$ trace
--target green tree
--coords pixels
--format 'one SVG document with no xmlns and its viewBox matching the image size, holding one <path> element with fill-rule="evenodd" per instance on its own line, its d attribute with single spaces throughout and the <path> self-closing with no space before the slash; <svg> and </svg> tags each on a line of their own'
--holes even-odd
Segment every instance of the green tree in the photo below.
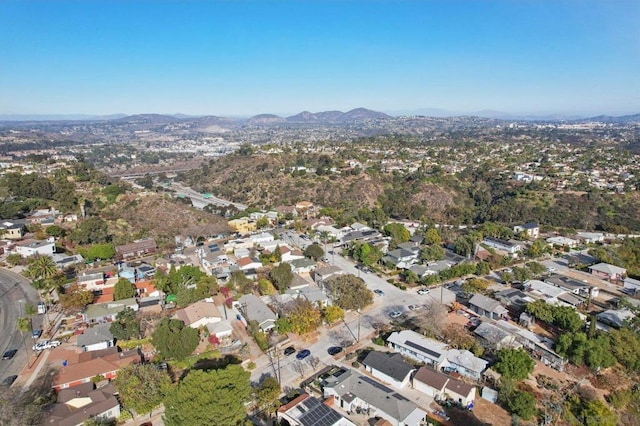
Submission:
<svg viewBox="0 0 640 426">
<path fill-rule="evenodd" d="M 424 248 L 421 252 L 421 259 L 425 261 L 437 261 L 445 259 L 445 253 L 444 248 L 439 245 L 432 245 Z"/>
<path fill-rule="evenodd" d="M 528 392 L 515 390 L 511 395 L 507 403 L 508 408 L 512 413 L 517 415 L 523 419 L 527 420 L 533 417 L 536 413 L 536 401 L 534 396 Z"/>
<path fill-rule="evenodd" d="M 171 359 L 182 360 L 192 353 L 198 345 L 199 337 L 198 331 L 185 325 L 183 321 L 175 319 L 171 319 L 164 317 L 157 326 L 152 335 L 152 342 L 158 352 L 159 356 L 164 359 Z"/>
<path fill-rule="evenodd" d="M 602 401 L 595 399 L 584 404 L 582 411 L 583 424 L 586 426 L 617 426 L 619 420 L 618 416 L 607 407 Z"/>
<path fill-rule="evenodd" d="M 23 263 L 23 259 L 21 255 L 16 253 L 13 253 L 6 256 L 6 262 L 13 266 L 19 265 Z"/>
<path fill-rule="evenodd" d="M 61 237 L 65 235 L 65 230 L 59 226 L 57 225 L 50 225 L 46 227 L 45 231 L 48 236 L 59 237 Z"/>
<path fill-rule="evenodd" d="M 529 303 L 525 306 L 525 311 L 530 314 L 537 319 L 545 322 L 551 324 L 554 318 L 553 306 L 549 304 L 542 300 L 536 300 L 536 301 Z"/>
<path fill-rule="evenodd" d="M 440 235 L 437 229 L 433 228 L 429 228 L 425 233 L 424 238 L 424 244 L 431 245 L 438 245 L 438 246 L 442 244 L 442 240 Z"/>
<path fill-rule="evenodd" d="M 525 350 L 521 348 L 518 349 L 504 348 L 498 351 L 497 358 L 498 360 L 495 366 L 496 371 L 503 375 L 504 379 L 521 380 L 525 380 L 533 370 L 535 365 L 535 362 Z"/>
<path fill-rule="evenodd" d="M 120 369 L 114 381 L 115 386 L 118 391 L 119 398 L 125 409 L 134 411 L 139 415 L 151 412 L 153 409 L 161 404 L 164 398 L 171 388 L 171 379 L 168 375 L 165 370 L 158 369 L 154 364 L 131 364 Z"/>
<path fill-rule="evenodd" d="M 323 257 L 325 253 L 321 246 L 315 243 L 306 247 L 304 251 L 304 255 L 317 261 Z"/>
<path fill-rule="evenodd" d="M 137 318 L 136 313 L 133 309 L 127 307 L 116 315 L 115 321 L 110 325 L 110 331 L 117 340 L 128 340 L 140 337 L 140 319 Z"/>
<path fill-rule="evenodd" d="M 93 216 L 79 223 L 77 227 L 73 232 L 70 237 L 72 240 L 81 245 L 110 242 L 111 236 L 109 233 L 107 224 L 103 219 Z"/>
<path fill-rule="evenodd" d="M 549 247 L 544 241 L 540 239 L 536 239 L 529 248 L 525 250 L 525 255 L 534 258 L 538 258 L 548 251 Z"/>
<path fill-rule="evenodd" d="M 110 243 L 104 243 L 102 244 L 94 244 L 85 249 L 79 251 L 86 259 L 90 260 L 94 260 L 98 259 L 105 260 L 112 259 L 115 255 L 115 247 Z"/>
<path fill-rule="evenodd" d="M 489 283 L 486 279 L 480 278 L 471 278 L 473 279 L 466 280 L 462 286 L 462 290 L 467 293 L 477 293 L 484 292 L 488 287 Z"/>
<path fill-rule="evenodd" d="M 530 270 L 532 274 L 537 275 L 543 274 L 546 270 L 546 267 L 538 262 L 531 262 L 527 265 Z"/>
<path fill-rule="evenodd" d="M 335 304 L 344 310 L 356 310 L 361 309 L 373 303 L 373 294 L 362 280 L 351 274 L 345 274 L 336 276 L 329 279 L 325 284 L 329 288 L 331 296 Z"/>
<path fill-rule="evenodd" d="M 271 279 L 282 294 L 289 288 L 293 279 L 293 273 L 291 267 L 288 263 L 282 263 L 272 269 L 269 273 Z"/>
<path fill-rule="evenodd" d="M 260 292 L 261 295 L 271 295 L 275 294 L 275 289 L 272 283 L 268 280 L 264 278 L 262 278 L 258 280 L 258 288 Z"/>
<path fill-rule="evenodd" d="M 115 285 L 113 292 L 114 296 L 114 300 L 119 300 L 131 298 L 135 296 L 135 288 L 133 284 L 129 280 L 125 278 L 120 278 Z"/>
<path fill-rule="evenodd" d="M 392 239 L 390 245 L 392 246 L 396 246 L 401 243 L 409 241 L 411 235 L 407 228 L 403 224 L 399 223 L 389 223 L 383 227 L 383 232 Z"/>
<path fill-rule="evenodd" d="M 571 332 L 575 332 L 579 330 L 584 324 L 582 320 L 579 315 L 575 309 L 569 306 L 553 306 L 553 321 L 555 325 L 564 330 Z"/>
<path fill-rule="evenodd" d="M 332 324 L 338 321 L 343 319 L 345 315 L 344 310 L 338 306 L 330 305 L 325 308 L 323 313 L 324 319 L 328 324 Z"/>
<path fill-rule="evenodd" d="M 256 403 L 259 409 L 265 412 L 270 416 L 279 408 L 280 404 L 279 398 L 281 393 L 280 385 L 275 377 L 267 375 L 260 385 L 255 388 L 254 393 Z"/>
<path fill-rule="evenodd" d="M 222 426 L 244 424 L 247 415 L 245 405 L 252 393 L 250 382 L 250 374 L 239 365 L 229 365 L 223 369 L 205 371 L 192 369 L 187 374 L 180 382 L 169 391 L 164 401 L 166 410 L 163 418 L 166 426 L 203 425 Z"/>
</svg>

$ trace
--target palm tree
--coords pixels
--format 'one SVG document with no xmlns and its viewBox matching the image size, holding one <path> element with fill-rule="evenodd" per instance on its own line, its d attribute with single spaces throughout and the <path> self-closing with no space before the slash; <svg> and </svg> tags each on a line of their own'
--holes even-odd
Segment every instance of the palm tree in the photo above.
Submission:
<svg viewBox="0 0 640 426">
<path fill-rule="evenodd" d="M 39 256 L 33 259 L 26 270 L 26 275 L 30 278 L 37 281 L 47 279 L 53 277 L 57 272 L 57 267 L 55 263 L 51 257 L 45 256 Z"/>
</svg>

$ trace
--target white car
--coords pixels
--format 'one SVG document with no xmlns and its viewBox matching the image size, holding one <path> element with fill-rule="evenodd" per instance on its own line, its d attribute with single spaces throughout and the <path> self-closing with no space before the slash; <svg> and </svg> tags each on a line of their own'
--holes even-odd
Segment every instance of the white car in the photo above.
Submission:
<svg viewBox="0 0 640 426">
<path fill-rule="evenodd" d="M 423 288 L 419 289 L 417 293 L 421 295 L 429 294 L 430 293 L 430 289 L 429 289 L 425 287 L 426 288 Z"/>
<path fill-rule="evenodd" d="M 42 350 L 54 348 L 62 344 L 61 343 L 61 342 L 57 340 L 44 340 L 46 341 L 39 342 L 35 344 L 32 348 L 34 351 L 40 351 Z"/>
<path fill-rule="evenodd" d="M 395 319 L 400 317 L 401 315 L 402 317 L 402 312 L 398 311 L 393 311 L 389 314 L 390 318 Z"/>
</svg>

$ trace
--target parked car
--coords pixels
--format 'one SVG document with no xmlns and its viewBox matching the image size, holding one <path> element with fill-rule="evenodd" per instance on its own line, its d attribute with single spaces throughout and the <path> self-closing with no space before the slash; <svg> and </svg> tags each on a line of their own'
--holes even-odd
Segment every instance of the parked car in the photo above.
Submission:
<svg viewBox="0 0 640 426">
<path fill-rule="evenodd" d="M 423 287 L 424 288 L 420 288 L 417 293 L 421 295 L 429 294 L 430 293 L 430 289 Z"/>
<path fill-rule="evenodd" d="M 423 306 L 419 305 L 411 304 L 413 305 L 408 305 L 408 309 L 412 311 L 421 309 L 422 307 Z"/>
<path fill-rule="evenodd" d="M 393 311 L 388 315 L 393 319 L 395 319 L 400 317 L 401 315 L 402 317 L 402 312 L 398 311 Z"/>
<path fill-rule="evenodd" d="M 1 382 L 1 386 L 6 387 L 10 387 L 13 383 L 19 377 L 16 375 L 12 375 L 7 377 Z"/>
<path fill-rule="evenodd" d="M 4 352 L 2 358 L 3 360 L 12 359 L 15 355 L 17 353 L 17 349 L 12 349 Z"/>
<path fill-rule="evenodd" d="M 295 348 L 293 346 L 289 346 L 283 350 L 285 351 L 283 352 L 285 356 L 288 356 L 296 352 Z"/>
<path fill-rule="evenodd" d="M 46 340 L 37 343 L 31 348 L 35 351 L 39 351 L 47 349 L 51 349 L 61 345 L 61 342 L 57 340 Z"/>
<path fill-rule="evenodd" d="M 329 348 L 328 348 L 327 352 L 329 353 L 327 354 L 334 356 L 338 354 L 343 351 L 343 348 L 340 346 L 333 346 Z"/>
<path fill-rule="evenodd" d="M 306 349 L 303 349 L 296 354 L 296 359 L 301 360 L 309 356 L 310 354 L 310 350 Z"/>
<path fill-rule="evenodd" d="M 36 329 L 32 331 L 32 338 L 35 339 L 39 339 L 42 334 L 42 330 L 38 329 Z"/>
<path fill-rule="evenodd" d="M 383 291 L 379 289 L 377 289 L 373 290 L 374 293 L 379 296 L 384 296 L 384 292 Z"/>
</svg>

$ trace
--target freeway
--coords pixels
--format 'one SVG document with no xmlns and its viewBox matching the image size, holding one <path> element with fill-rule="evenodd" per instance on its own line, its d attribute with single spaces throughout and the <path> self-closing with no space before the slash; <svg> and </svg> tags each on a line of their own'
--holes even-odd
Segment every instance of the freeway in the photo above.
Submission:
<svg viewBox="0 0 640 426">
<path fill-rule="evenodd" d="M 20 373 L 26 364 L 31 351 L 32 341 L 31 336 L 26 336 L 26 341 L 17 329 L 17 320 L 19 316 L 24 314 L 25 304 L 37 304 L 39 298 L 36 290 L 30 285 L 29 281 L 20 275 L 6 269 L 0 268 L 0 330 L 4 330 L 0 337 L 0 353 L 10 349 L 18 349 L 17 353 L 12 360 L 0 360 L 0 380 L 9 375 Z"/>
<path fill-rule="evenodd" d="M 247 206 L 243 204 L 229 201 L 213 196 L 204 197 L 199 192 L 195 191 L 189 187 L 181 185 L 180 183 L 172 182 L 169 186 L 178 193 L 180 193 L 191 199 L 194 207 L 201 208 L 207 205 L 226 206 L 232 205 L 241 211 L 246 210 Z"/>
</svg>

